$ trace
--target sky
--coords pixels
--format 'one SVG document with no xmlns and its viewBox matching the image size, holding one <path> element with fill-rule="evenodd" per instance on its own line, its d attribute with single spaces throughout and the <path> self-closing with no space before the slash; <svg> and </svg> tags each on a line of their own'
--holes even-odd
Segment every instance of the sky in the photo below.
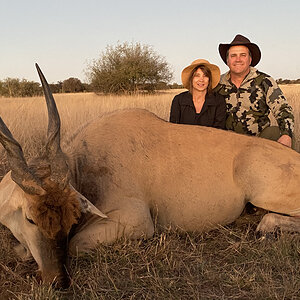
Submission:
<svg viewBox="0 0 300 300">
<path fill-rule="evenodd" d="M 206 59 L 220 67 L 222 74 L 228 70 L 218 53 L 218 44 L 223 43 L 230 43 L 237 34 L 242 34 L 258 45 L 262 53 L 262 58 L 257 68 L 275 78 L 292 79 L 300 79 L 300 0 L 253 0 L 249 1 L 235 0 L 187 0 L 183 1 L 171 0 L 153 0 L 149 1 L 137 0 L 80 0 L 0 0 L 0 34 L 1 38 L 0 49 L 0 79 L 15 78 L 39 81 L 34 64 L 37 62 L 43 71 L 49 83 L 55 83 L 73 77 L 87 83 L 86 71 L 91 61 L 98 59 L 107 46 L 125 42 L 137 42 L 151 46 L 155 52 L 165 58 L 174 74 L 172 82 L 181 83 L 180 78 L 182 69 L 198 58 Z"/>
</svg>

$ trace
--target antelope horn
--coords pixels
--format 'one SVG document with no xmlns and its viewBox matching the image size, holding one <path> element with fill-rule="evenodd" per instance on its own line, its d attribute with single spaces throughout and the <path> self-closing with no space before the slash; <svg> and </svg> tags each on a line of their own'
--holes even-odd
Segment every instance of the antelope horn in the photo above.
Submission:
<svg viewBox="0 0 300 300">
<path fill-rule="evenodd" d="M 44 195 L 46 191 L 42 188 L 41 183 L 30 171 L 26 162 L 22 149 L 20 145 L 13 137 L 11 133 L 3 121 L 0 116 L 0 142 L 6 150 L 9 163 L 12 171 L 11 176 L 12 178 L 26 193 L 36 195 Z"/>
<path fill-rule="evenodd" d="M 56 104 L 53 96 L 49 86 L 41 70 L 37 63 L 36 66 L 42 85 L 46 101 L 48 113 L 48 129 L 47 134 L 46 153 L 51 162 L 52 170 L 52 177 L 62 184 L 65 185 L 68 178 L 68 167 L 66 163 L 65 157 L 61 149 L 60 144 L 60 119 Z"/>
<path fill-rule="evenodd" d="M 54 156 L 58 153 L 61 152 L 60 143 L 60 119 L 56 104 L 49 86 L 41 70 L 38 65 L 37 63 L 36 66 L 42 85 L 46 101 L 48 112 L 48 123 L 47 142 L 46 146 L 48 153 L 49 154 Z"/>
</svg>

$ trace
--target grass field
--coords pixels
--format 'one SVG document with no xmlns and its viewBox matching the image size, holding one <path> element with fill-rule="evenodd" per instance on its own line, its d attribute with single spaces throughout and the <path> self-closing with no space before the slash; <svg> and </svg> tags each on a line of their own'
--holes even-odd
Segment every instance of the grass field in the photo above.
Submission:
<svg viewBox="0 0 300 300">
<path fill-rule="evenodd" d="M 284 234 L 264 238 L 255 236 L 255 228 L 261 217 L 258 213 L 241 217 L 233 224 L 208 233 L 183 233 L 168 229 L 163 232 L 156 232 L 152 239 L 137 241 L 121 241 L 109 246 L 101 245 L 91 253 L 82 257 L 75 258 L 70 261 L 70 274 L 73 280 L 70 288 L 65 291 L 58 291 L 38 283 L 35 276 L 37 267 L 34 261 L 21 262 L 12 250 L 16 242 L 8 230 L 0 225 L 0 299 L 213 299 L 300 299 L 300 267 L 299 263 L 300 247 L 300 237 L 295 234 Z M 62 122 L 62 138 L 65 143 L 79 127 L 88 121 L 112 110 L 133 107 L 146 108 L 167 121 L 172 97 L 180 91 L 171 91 L 149 96 L 99 96 L 92 94 L 55 95 Z M 39 153 L 44 142 L 47 122 L 45 104 L 43 98 L 2 99 L 0 101 L 0 114 L 16 138 L 21 143 L 27 159 Z M 294 109 L 296 124 L 295 132 L 296 138 L 296 150 L 300 151 L 300 86 L 281 86 Z M 0 153 L 0 179 L 7 172 L 8 166 L 2 147 Z"/>
</svg>

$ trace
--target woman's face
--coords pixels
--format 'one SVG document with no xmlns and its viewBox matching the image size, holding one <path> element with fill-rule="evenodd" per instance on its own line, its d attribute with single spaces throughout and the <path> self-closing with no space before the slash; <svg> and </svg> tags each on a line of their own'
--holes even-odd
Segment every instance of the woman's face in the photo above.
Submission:
<svg viewBox="0 0 300 300">
<path fill-rule="evenodd" d="M 209 77 L 206 76 L 200 68 L 198 68 L 195 72 L 193 76 L 192 84 L 193 88 L 193 90 L 202 91 L 200 92 L 207 91 L 207 90 L 209 83 Z"/>
</svg>

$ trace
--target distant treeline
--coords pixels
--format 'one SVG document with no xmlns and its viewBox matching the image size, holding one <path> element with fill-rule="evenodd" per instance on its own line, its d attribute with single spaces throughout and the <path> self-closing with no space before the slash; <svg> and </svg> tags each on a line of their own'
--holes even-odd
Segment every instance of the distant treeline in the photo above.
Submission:
<svg viewBox="0 0 300 300">
<path fill-rule="evenodd" d="M 5 97 L 28 97 L 39 96 L 43 95 L 42 87 L 41 87 L 40 83 L 23 79 L 21 80 L 17 78 L 7 78 L 7 79 L 0 81 L 0 96 Z M 80 79 L 71 77 L 63 81 L 58 81 L 57 83 L 49 84 L 52 93 L 68 93 L 91 92 L 96 92 L 91 84 L 81 82 Z M 163 82 L 156 85 L 156 90 L 177 89 L 183 88 L 184 87 L 180 84 L 175 83 L 171 84 L 167 84 Z M 279 84 L 300 84 L 300 79 L 293 80 L 280 78 L 275 81 Z M 144 90 L 147 90 L 146 86 Z"/>
<path fill-rule="evenodd" d="M 279 84 L 300 84 L 300 79 L 292 80 L 279 78 L 280 79 L 278 79 L 275 81 Z"/>
<path fill-rule="evenodd" d="M 0 96 L 5 97 L 28 97 L 39 96 L 43 94 L 42 89 L 40 83 L 23 79 L 21 80 L 17 78 L 7 78 L 7 79 L 0 81 Z M 82 83 L 79 79 L 75 78 L 70 78 L 61 82 L 57 82 L 56 84 L 49 84 L 52 92 L 55 93 L 62 93 L 81 92 L 88 91 L 89 87 L 87 84 Z"/>
<path fill-rule="evenodd" d="M 7 79 L 0 81 L 0 96 L 5 97 L 28 97 L 39 96 L 43 95 L 42 87 L 41 87 L 40 83 L 23 79 L 21 80 L 17 78 L 7 78 Z M 52 93 L 67 93 L 90 92 L 95 92 L 91 85 L 86 83 L 82 83 L 78 78 L 70 78 L 53 84 L 49 84 Z M 171 84 L 167 84 L 162 82 L 157 87 L 158 90 L 173 89 L 178 89 L 183 86 L 176 83 Z"/>
</svg>

